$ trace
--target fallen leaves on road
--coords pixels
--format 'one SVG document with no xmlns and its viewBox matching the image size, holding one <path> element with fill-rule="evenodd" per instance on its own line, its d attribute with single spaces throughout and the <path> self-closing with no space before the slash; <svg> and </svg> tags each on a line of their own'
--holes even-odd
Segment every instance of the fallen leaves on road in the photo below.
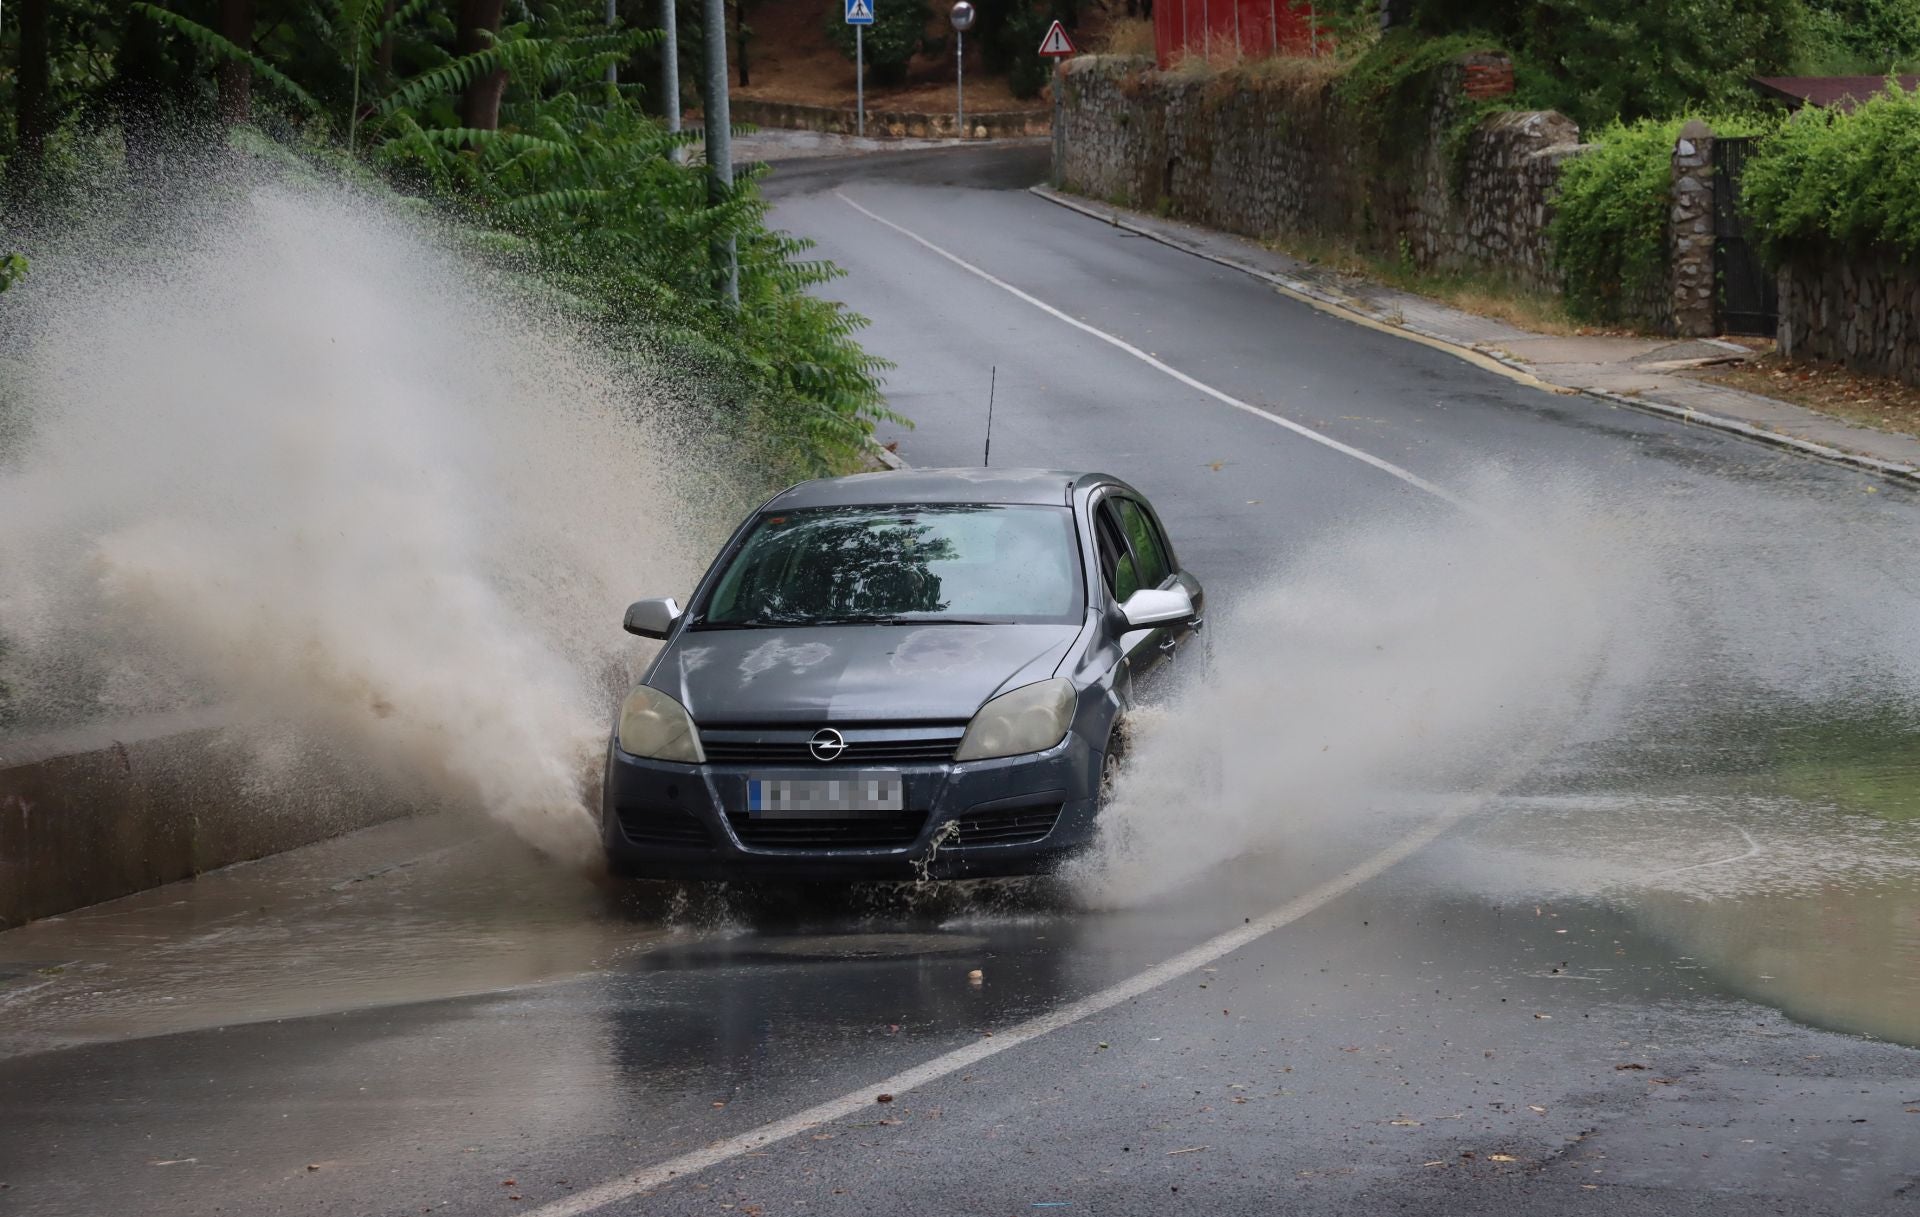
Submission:
<svg viewBox="0 0 1920 1217">
<path fill-rule="evenodd" d="M 1644 1071 L 1648 1068 L 1646 1065 L 1638 1063 L 1624 1063 L 1613 1066 L 1616 1071 Z"/>
<path fill-rule="evenodd" d="M 883 1104 L 891 1103 L 895 1100 L 895 1096 L 890 1093 L 882 1093 L 876 1096 L 876 1102 Z"/>
<path fill-rule="evenodd" d="M 1517 1162 L 1521 1159 L 1513 1155 L 1501 1153 L 1496 1153 L 1489 1155 L 1489 1161 L 1508 1163 Z"/>
</svg>

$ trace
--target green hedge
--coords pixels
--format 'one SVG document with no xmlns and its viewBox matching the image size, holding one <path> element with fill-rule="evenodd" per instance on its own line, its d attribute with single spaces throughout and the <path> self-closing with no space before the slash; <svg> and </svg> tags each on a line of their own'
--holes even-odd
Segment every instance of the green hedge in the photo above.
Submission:
<svg viewBox="0 0 1920 1217">
<path fill-rule="evenodd" d="M 1612 324 L 1630 319 L 1633 303 L 1664 282 L 1667 272 L 1667 217 L 1671 202 L 1671 157 L 1683 119 L 1615 122 L 1591 137 L 1595 147 L 1563 165 L 1551 234 L 1554 262 L 1565 278 L 1565 297 L 1569 313 L 1583 320 Z"/>
<path fill-rule="evenodd" d="M 1745 167 L 1742 201 L 1768 255 L 1776 261 L 1798 245 L 1838 245 L 1858 250 L 1886 248 L 1910 258 L 1920 253 L 1920 93 L 1892 89 L 1848 114 L 1809 108 L 1795 115 L 1761 145 Z"/>
</svg>

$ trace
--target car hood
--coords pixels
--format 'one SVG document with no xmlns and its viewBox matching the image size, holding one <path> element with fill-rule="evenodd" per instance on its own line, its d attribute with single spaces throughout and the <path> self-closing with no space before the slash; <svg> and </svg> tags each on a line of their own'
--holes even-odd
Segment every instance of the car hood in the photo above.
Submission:
<svg viewBox="0 0 1920 1217">
<path fill-rule="evenodd" d="M 996 692 L 1051 677 L 1082 627 L 1064 624 L 944 625 L 917 626 L 831 626 L 794 629 L 695 630 L 684 631 L 661 655 L 645 682 L 676 697 L 699 724 L 867 722 L 890 719 L 965 721 Z"/>
</svg>

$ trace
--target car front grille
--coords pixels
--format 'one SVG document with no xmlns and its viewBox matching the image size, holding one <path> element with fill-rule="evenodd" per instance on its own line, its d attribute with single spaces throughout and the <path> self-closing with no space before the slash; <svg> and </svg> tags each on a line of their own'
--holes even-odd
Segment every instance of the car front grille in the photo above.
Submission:
<svg viewBox="0 0 1920 1217">
<path fill-rule="evenodd" d="M 926 822 L 927 812 L 892 813 L 878 817 L 835 819 L 767 819 L 739 812 L 729 813 L 728 820 L 743 846 L 756 849 L 826 850 L 895 849 L 911 845 L 918 837 Z"/>
<path fill-rule="evenodd" d="M 950 763 L 965 732 L 965 724 L 924 724 L 905 726 L 836 726 L 847 745 L 832 761 L 822 762 L 812 754 L 810 744 L 819 728 L 795 728 L 786 726 L 702 728 L 699 736 L 708 762 L 716 764 L 813 767 L 825 764 L 866 767 Z"/>
<path fill-rule="evenodd" d="M 1054 829 L 1062 810 L 1061 803 L 965 815 L 956 820 L 953 843 L 960 846 L 1031 844 L 1042 840 Z"/>
<path fill-rule="evenodd" d="M 706 826 L 691 813 L 681 809 L 648 809 L 622 808 L 619 813 L 620 825 L 627 839 L 633 844 L 702 849 L 712 848 L 712 838 Z"/>
</svg>

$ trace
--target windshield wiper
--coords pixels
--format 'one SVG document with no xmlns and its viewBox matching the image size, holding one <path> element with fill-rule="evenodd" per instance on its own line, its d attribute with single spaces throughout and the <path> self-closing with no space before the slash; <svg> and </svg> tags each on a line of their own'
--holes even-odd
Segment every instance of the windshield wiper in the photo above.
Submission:
<svg viewBox="0 0 1920 1217">
<path fill-rule="evenodd" d="M 933 624 L 978 625 L 997 624 L 987 620 L 937 616 L 862 616 L 856 617 L 814 618 L 805 624 L 814 625 L 885 625 L 889 626 Z"/>
<path fill-rule="evenodd" d="M 992 620 L 948 617 L 882 616 L 848 616 L 779 620 L 760 619 L 736 622 L 715 622 L 697 619 L 689 628 L 695 630 L 738 630 L 863 625 L 898 626 L 927 624 L 978 625 L 1003 624 Z"/>
</svg>

